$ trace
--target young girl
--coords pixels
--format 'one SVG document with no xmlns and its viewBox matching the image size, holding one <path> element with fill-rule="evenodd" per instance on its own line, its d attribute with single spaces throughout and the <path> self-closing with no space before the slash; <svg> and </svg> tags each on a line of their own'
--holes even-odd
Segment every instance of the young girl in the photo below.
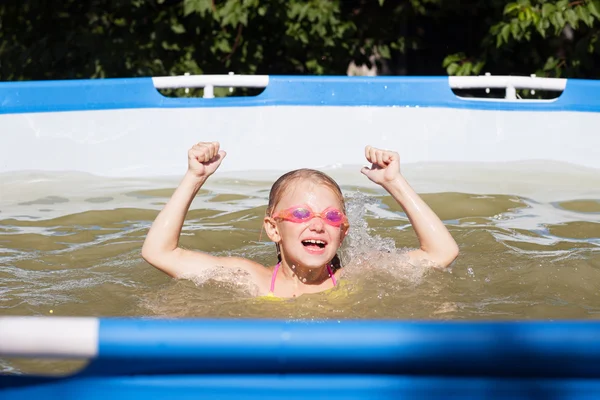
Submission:
<svg viewBox="0 0 600 400">
<path fill-rule="evenodd" d="M 278 263 L 269 268 L 247 259 L 236 257 L 218 257 L 205 253 L 179 248 L 178 242 L 185 216 L 193 199 L 209 176 L 213 174 L 226 156 L 225 151 L 221 150 L 218 142 L 199 142 L 188 151 L 188 170 L 180 184 L 152 225 L 143 246 L 142 256 L 147 262 L 173 277 L 189 277 L 206 268 L 220 266 L 231 269 L 232 273 L 242 270 L 249 274 L 261 294 L 279 297 L 296 297 L 303 294 L 320 292 L 334 287 L 341 276 L 342 271 L 337 253 L 349 229 L 342 192 L 336 182 L 324 173 L 308 169 L 292 171 L 280 177 L 272 186 L 263 225 L 269 238 L 276 243 Z M 399 171 L 399 154 L 366 146 L 365 157 L 372 166 L 362 168 L 361 172 L 374 182 L 382 186 L 399 204 L 404 210 L 414 228 L 421 248 L 408 252 L 412 263 L 426 262 L 439 268 L 448 267 L 458 255 L 458 246 L 444 225 L 436 215 L 409 185 Z"/>
</svg>

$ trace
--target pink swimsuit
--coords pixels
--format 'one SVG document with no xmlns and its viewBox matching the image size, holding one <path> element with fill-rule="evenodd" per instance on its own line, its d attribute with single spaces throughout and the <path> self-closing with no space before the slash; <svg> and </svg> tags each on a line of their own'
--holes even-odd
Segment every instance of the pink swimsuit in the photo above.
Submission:
<svg viewBox="0 0 600 400">
<path fill-rule="evenodd" d="M 278 270 L 281 264 L 281 262 L 279 262 L 275 267 L 273 272 L 270 289 L 269 295 L 272 296 L 274 292 L 274 290 L 275 282 Z M 336 286 L 337 285 L 335 277 L 329 263 L 326 266 L 330 277 L 331 277 L 334 286 Z"/>
</svg>

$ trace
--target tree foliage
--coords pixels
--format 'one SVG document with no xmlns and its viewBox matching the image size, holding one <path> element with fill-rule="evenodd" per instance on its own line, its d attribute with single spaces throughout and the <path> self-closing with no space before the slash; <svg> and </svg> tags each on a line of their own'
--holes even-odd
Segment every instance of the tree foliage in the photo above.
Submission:
<svg viewBox="0 0 600 400">
<path fill-rule="evenodd" d="M 188 72 L 194 74 L 234 71 L 238 73 L 317 74 L 344 73 L 351 59 L 360 63 L 369 62 L 369 57 L 377 47 L 382 57 L 390 57 L 390 51 L 403 49 L 405 38 L 397 34 L 391 25 L 384 26 L 386 16 L 406 13 L 411 6 L 369 1 L 287 0 L 132 0 L 89 0 L 84 2 L 73 0 L 50 3 L 39 0 L 0 5 L 0 78 L 4 80 L 57 78 L 172 75 Z"/>
<path fill-rule="evenodd" d="M 599 72 L 595 65 L 599 59 L 600 48 L 597 44 L 600 33 L 600 0 L 561 0 L 557 1 L 535 0 L 519 0 L 503 5 L 498 21 L 493 24 L 483 39 L 478 53 L 470 58 L 463 52 L 452 54 L 445 58 L 443 64 L 449 74 L 464 75 L 479 74 L 484 67 L 495 73 L 504 73 L 518 69 L 526 74 L 533 73 L 539 76 L 562 77 L 600 77 Z"/>
<path fill-rule="evenodd" d="M 488 71 L 494 74 L 536 74 L 551 76 L 594 77 L 599 75 L 593 67 L 598 58 L 597 40 L 600 15 L 600 0 L 551 1 L 537 0 L 518 0 L 509 4 L 499 0 L 142 0 L 64 0 L 60 2 L 8 0 L 0 3 L 0 80 L 92 78 L 222 73 L 233 71 L 238 74 L 345 74 L 350 62 L 371 67 L 375 64 L 380 74 L 437 75 L 443 74 L 470 75 Z"/>
</svg>

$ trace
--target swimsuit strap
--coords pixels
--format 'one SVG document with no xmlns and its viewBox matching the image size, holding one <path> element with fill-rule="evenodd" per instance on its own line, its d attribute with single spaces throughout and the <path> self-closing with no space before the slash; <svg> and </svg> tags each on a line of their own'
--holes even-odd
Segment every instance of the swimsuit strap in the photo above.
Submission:
<svg viewBox="0 0 600 400">
<path fill-rule="evenodd" d="M 334 286 L 336 286 L 337 285 L 335 277 L 333 272 L 329 263 L 327 264 L 326 265 L 327 269 L 330 277 L 331 277 Z"/>
<path fill-rule="evenodd" d="M 270 289 L 270 293 L 273 293 L 274 291 L 274 287 L 277 273 L 279 268 L 281 264 L 281 262 L 279 262 L 275 267 L 273 272 Z"/>
<path fill-rule="evenodd" d="M 274 289 L 276 278 L 281 262 L 278 262 L 274 269 L 271 282 L 270 291 L 271 295 L 274 291 Z M 338 285 L 337 284 L 335 277 L 331 268 L 330 263 L 326 264 L 326 265 L 329 275 L 331 278 L 334 286 Z"/>
</svg>

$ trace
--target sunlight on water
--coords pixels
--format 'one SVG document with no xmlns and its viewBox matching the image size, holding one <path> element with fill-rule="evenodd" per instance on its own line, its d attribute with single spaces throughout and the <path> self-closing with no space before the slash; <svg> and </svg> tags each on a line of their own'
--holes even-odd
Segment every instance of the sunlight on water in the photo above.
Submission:
<svg viewBox="0 0 600 400">
<path fill-rule="evenodd" d="M 461 254 L 449 272 L 442 272 L 423 266 L 407 264 L 406 249 L 419 245 L 407 217 L 393 199 L 359 173 L 360 166 L 338 167 L 325 170 L 340 182 L 346 196 L 351 231 L 340 253 L 345 271 L 339 286 L 327 292 L 294 299 L 271 301 L 255 297 L 256 291 L 245 276 L 214 268 L 190 280 L 173 280 L 142 261 L 140 248 L 151 223 L 182 177 L 152 179 L 110 179 L 78 173 L 23 172 L 0 175 L 0 308 L 3 315 L 283 318 L 293 320 L 350 319 L 450 319 L 454 320 L 509 319 L 596 319 L 600 314 L 600 295 L 597 283 L 600 279 L 600 171 L 547 162 L 503 164 L 419 164 L 402 166 L 407 179 L 446 224 L 460 246 Z M 261 229 L 270 186 L 281 173 L 273 171 L 253 174 L 218 174 L 210 179 L 194 201 L 185 223 L 180 244 L 184 247 L 219 255 L 242 255 L 269 266 L 275 264 L 275 249 Z M 0 372 L 67 370 L 73 365 L 39 361 L 0 360 Z"/>
</svg>

